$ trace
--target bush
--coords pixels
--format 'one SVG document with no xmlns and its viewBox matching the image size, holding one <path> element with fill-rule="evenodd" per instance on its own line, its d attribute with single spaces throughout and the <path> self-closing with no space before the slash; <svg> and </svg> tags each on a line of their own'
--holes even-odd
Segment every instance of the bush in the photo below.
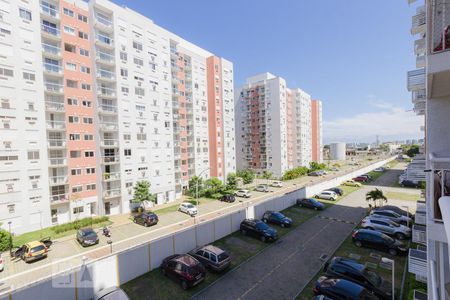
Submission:
<svg viewBox="0 0 450 300">
<path fill-rule="evenodd" d="M 1 229 L 0 230 L 0 252 L 2 252 L 8 250 L 10 245 L 10 240 L 11 238 L 9 232 L 5 230 Z"/>
<path fill-rule="evenodd" d="M 223 196 L 222 195 L 221 193 L 217 193 L 210 195 L 210 198 L 218 200 L 219 199 Z"/>
<path fill-rule="evenodd" d="M 106 216 L 101 216 L 103 217 L 99 217 L 91 218 L 92 217 L 85 218 L 72 222 L 59 225 L 58 225 L 51 227 L 51 230 L 58 234 L 61 233 L 73 230 L 79 229 L 79 228 L 91 226 L 91 224 L 96 224 L 106 222 L 110 219 Z"/>
<path fill-rule="evenodd" d="M 307 167 L 303 167 L 297 167 L 293 169 L 286 171 L 284 175 L 282 176 L 282 180 L 289 180 L 293 179 L 306 175 L 308 172 L 309 171 Z"/>
<path fill-rule="evenodd" d="M 241 178 L 243 179 L 243 183 L 246 184 L 252 183 L 255 178 L 255 174 L 252 170 L 248 169 L 244 170 L 241 170 L 237 171 L 236 176 Z"/>
</svg>

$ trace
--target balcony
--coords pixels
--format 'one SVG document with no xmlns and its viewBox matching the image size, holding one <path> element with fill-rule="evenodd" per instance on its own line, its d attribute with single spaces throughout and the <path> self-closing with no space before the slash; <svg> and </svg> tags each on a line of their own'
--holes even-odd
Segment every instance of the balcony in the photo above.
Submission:
<svg viewBox="0 0 450 300">
<path fill-rule="evenodd" d="M 54 83 L 48 82 L 44 82 L 45 91 L 52 94 L 63 94 L 63 87 L 65 87 L 61 84 Z"/>
<path fill-rule="evenodd" d="M 53 64 L 45 63 L 44 64 L 44 73 L 48 75 L 58 76 L 62 76 L 63 75 L 63 71 L 61 66 Z"/>
<path fill-rule="evenodd" d="M 424 68 L 426 65 L 426 55 L 418 55 L 416 58 L 416 68 Z"/>
<path fill-rule="evenodd" d="M 64 103 L 58 102 L 51 102 L 47 101 L 45 102 L 46 110 L 52 112 L 57 112 L 64 113 L 65 111 L 65 107 Z"/>
<path fill-rule="evenodd" d="M 103 97 L 114 98 L 116 97 L 116 90 L 114 88 L 104 87 L 98 87 L 97 92 L 98 95 Z"/>
<path fill-rule="evenodd" d="M 117 106 L 103 104 L 98 107 L 99 113 L 109 115 L 113 115 L 117 114 L 118 111 Z"/>
<path fill-rule="evenodd" d="M 67 159 L 64 157 L 61 157 L 57 158 L 49 158 L 49 166 L 52 167 L 62 167 L 67 166 Z"/>
<path fill-rule="evenodd" d="M 46 37 L 53 40 L 60 40 L 61 34 L 59 29 L 55 27 L 46 25 L 45 24 L 41 24 L 41 33 Z"/>
<path fill-rule="evenodd" d="M 426 227 L 422 225 L 420 225 L 414 224 L 412 227 L 412 242 L 416 243 L 425 244 L 427 243 L 426 234 Z"/>
<path fill-rule="evenodd" d="M 121 195 L 121 189 L 119 188 L 115 189 L 106 190 L 104 191 L 103 196 L 105 199 L 117 197 L 120 197 Z"/>
<path fill-rule="evenodd" d="M 417 8 L 417 10 L 416 14 L 412 18 L 412 23 L 411 34 L 416 35 L 414 34 L 425 33 L 426 29 L 426 15 L 424 6 L 422 6 Z"/>
<path fill-rule="evenodd" d="M 94 22 L 94 26 L 104 31 L 111 32 L 113 31 L 113 24 L 111 20 L 111 19 L 108 18 L 99 14 L 95 14 Z"/>
<path fill-rule="evenodd" d="M 101 161 L 102 161 L 103 164 L 116 164 L 120 162 L 120 158 L 117 154 L 116 156 L 103 156 Z"/>
<path fill-rule="evenodd" d="M 65 194 L 60 194 L 50 195 L 50 201 L 52 205 L 67 203 L 69 202 L 69 194 L 67 193 L 63 193 Z"/>
<path fill-rule="evenodd" d="M 115 74 L 113 72 L 101 69 L 97 70 L 97 79 L 107 81 L 115 81 Z"/>
<path fill-rule="evenodd" d="M 98 63 L 105 64 L 111 66 L 115 65 L 115 60 L 114 56 L 105 52 L 100 51 L 96 51 L 96 60 Z"/>
<path fill-rule="evenodd" d="M 102 122 L 98 125 L 100 125 L 100 129 L 103 131 L 117 131 L 118 129 L 118 124 L 116 123 Z"/>
<path fill-rule="evenodd" d="M 105 139 L 107 140 L 102 140 L 101 143 L 101 147 L 106 148 L 117 148 L 119 145 L 118 140 L 114 139 Z"/>
<path fill-rule="evenodd" d="M 424 101 L 426 101 L 426 90 L 422 89 L 424 90 L 416 90 L 412 92 L 412 102 L 414 103 Z"/>
<path fill-rule="evenodd" d="M 420 39 L 419 39 L 414 42 L 414 53 L 417 55 L 425 55 L 426 53 L 426 38 L 424 37 Z"/>
<path fill-rule="evenodd" d="M 424 101 L 414 102 L 413 110 L 416 114 L 420 116 L 425 115 L 426 107 L 426 102 Z"/>
<path fill-rule="evenodd" d="M 54 121 L 48 120 L 47 123 L 47 129 L 50 130 L 63 130 L 63 132 L 66 128 L 66 124 L 65 121 Z"/>
<path fill-rule="evenodd" d="M 55 176 L 49 177 L 49 184 L 53 186 L 54 185 L 58 185 L 67 184 L 68 182 L 68 177 L 65 175 L 61 176 Z"/>
<path fill-rule="evenodd" d="M 51 7 L 42 3 L 40 5 L 40 11 L 42 16 L 48 17 L 54 20 L 58 20 L 60 19 L 60 15 L 59 12 L 56 7 Z"/>
<path fill-rule="evenodd" d="M 96 37 L 95 42 L 98 46 L 110 49 L 113 49 L 114 47 L 114 40 L 110 37 L 106 35 L 101 34 L 97 34 Z"/>
<path fill-rule="evenodd" d="M 66 146 L 66 140 L 64 139 L 48 139 L 48 148 L 51 149 L 58 149 L 65 148 Z"/>
<path fill-rule="evenodd" d="M 119 172 L 115 172 L 113 173 L 104 173 L 103 176 L 103 180 L 106 181 L 115 181 L 120 180 L 120 174 Z"/>
<path fill-rule="evenodd" d="M 425 88 L 425 70 L 423 67 L 422 69 L 412 70 L 414 71 L 409 71 L 407 74 L 407 87 L 408 91 L 424 90 Z"/>
<path fill-rule="evenodd" d="M 408 262 L 408 270 L 409 272 L 419 276 L 427 277 L 427 252 L 422 250 L 416 249 L 409 249 Z"/>
<path fill-rule="evenodd" d="M 42 43 L 42 51 L 45 56 L 58 59 L 61 58 L 61 51 L 60 47 L 59 47 L 44 43 Z"/>
</svg>

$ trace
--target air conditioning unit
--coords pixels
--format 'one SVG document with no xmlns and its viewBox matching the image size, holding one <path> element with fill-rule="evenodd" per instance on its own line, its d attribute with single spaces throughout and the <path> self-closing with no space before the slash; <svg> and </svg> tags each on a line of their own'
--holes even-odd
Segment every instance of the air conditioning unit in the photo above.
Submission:
<svg viewBox="0 0 450 300">
<path fill-rule="evenodd" d="M 143 117 L 143 112 L 139 112 L 139 117 Z"/>
</svg>

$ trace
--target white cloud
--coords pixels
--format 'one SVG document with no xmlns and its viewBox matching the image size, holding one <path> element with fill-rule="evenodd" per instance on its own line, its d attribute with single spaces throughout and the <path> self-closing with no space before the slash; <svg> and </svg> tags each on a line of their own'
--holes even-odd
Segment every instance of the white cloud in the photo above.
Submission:
<svg viewBox="0 0 450 300">
<path fill-rule="evenodd" d="M 391 104 L 391 103 L 376 99 L 374 95 L 369 95 L 367 103 L 378 111 L 361 113 L 351 116 L 323 122 L 324 143 L 336 141 L 353 142 L 361 141 L 362 142 L 374 142 L 376 135 L 379 135 L 381 140 L 418 138 L 424 135 L 420 131 L 420 126 L 424 124 L 424 118 L 416 115 L 411 111 L 407 111 L 403 108 Z"/>
</svg>

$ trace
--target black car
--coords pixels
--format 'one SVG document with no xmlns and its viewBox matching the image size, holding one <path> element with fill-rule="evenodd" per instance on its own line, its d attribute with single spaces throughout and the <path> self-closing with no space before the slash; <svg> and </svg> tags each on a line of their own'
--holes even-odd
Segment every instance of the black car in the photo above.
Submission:
<svg viewBox="0 0 450 300">
<path fill-rule="evenodd" d="M 235 202 L 235 196 L 231 194 L 227 194 L 229 195 L 223 195 L 220 199 L 220 201 L 231 203 Z"/>
<path fill-rule="evenodd" d="M 157 224 L 159 220 L 157 215 L 155 213 L 149 212 L 145 212 L 135 215 L 133 221 L 134 223 L 143 225 L 145 227 L 151 226 Z"/>
<path fill-rule="evenodd" d="M 240 227 L 240 231 L 243 235 L 247 235 L 256 237 L 260 239 L 261 241 L 265 242 L 270 241 L 274 241 L 278 238 L 276 230 L 268 226 L 267 224 L 260 220 L 252 219 L 246 219 L 241 222 Z"/>
<path fill-rule="evenodd" d="M 358 247 L 365 247 L 387 252 L 393 256 L 398 255 L 403 255 L 407 253 L 407 249 L 404 244 L 380 232 L 372 230 L 364 229 L 360 229 L 353 232 L 352 236 L 352 240 L 354 244 Z"/>
<path fill-rule="evenodd" d="M 308 176 L 322 176 L 323 174 L 322 172 L 318 171 L 314 171 L 309 173 L 308 172 Z"/>
<path fill-rule="evenodd" d="M 408 180 L 404 180 L 399 184 L 403 187 L 410 187 L 417 188 L 419 186 L 418 183 L 413 182 L 413 181 Z"/>
<path fill-rule="evenodd" d="M 343 189 L 336 187 L 331 188 L 327 189 L 327 190 L 335 192 L 336 194 L 340 196 L 344 195 L 344 193 Z"/>
<path fill-rule="evenodd" d="M 290 227 L 292 224 L 292 219 L 285 216 L 282 213 L 274 211 L 266 211 L 262 217 L 262 221 L 266 223 L 271 223 L 279 225 L 282 227 Z"/>
<path fill-rule="evenodd" d="M 304 198 L 302 199 L 298 199 L 296 200 L 296 204 L 301 207 L 311 208 L 317 210 L 323 210 L 325 206 L 324 205 L 324 204 L 320 202 L 313 198 Z"/>
<path fill-rule="evenodd" d="M 84 228 L 78 230 L 76 236 L 77 240 L 83 247 L 90 246 L 94 245 L 99 243 L 99 238 L 96 232 L 91 228 Z"/>
<path fill-rule="evenodd" d="M 206 275 L 204 266 L 195 258 L 187 254 L 179 255 L 181 254 L 175 254 L 165 258 L 162 263 L 160 268 L 163 275 L 167 276 L 173 280 L 180 283 L 182 288 L 185 290 L 198 284 L 204 280 Z"/>
<path fill-rule="evenodd" d="M 412 213 L 402 209 L 396 206 L 392 205 L 385 205 L 385 206 L 374 208 L 372 209 L 375 210 L 390 210 L 395 212 L 400 215 L 408 217 L 414 218 L 414 216 Z"/>
<path fill-rule="evenodd" d="M 323 269 L 325 276 L 341 278 L 354 282 L 368 289 L 383 299 L 387 300 L 392 298 L 391 287 L 392 289 L 391 282 L 385 280 L 375 272 L 369 269 L 364 265 L 357 262 L 351 259 L 339 257 L 335 257 L 326 263 Z"/>
<path fill-rule="evenodd" d="M 362 286 L 351 281 L 345 279 L 337 278 L 330 278 L 323 276 L 317 280 L 313 289 L 313 293 L 316 295 L 322 295 L 327 296 L 335 300 L 379 300 L 380 298 L 373 294 Z"/>
<path fill-rule="evenodd" d="M 193 250 L 188 253 L 202 263 L 205 267 L 217 272 L 221 272 L 230 266 L 231 262 L 231 258 L 227 252 L 215 246 L 211 245 L 207 245 Z"/>
</svg>

